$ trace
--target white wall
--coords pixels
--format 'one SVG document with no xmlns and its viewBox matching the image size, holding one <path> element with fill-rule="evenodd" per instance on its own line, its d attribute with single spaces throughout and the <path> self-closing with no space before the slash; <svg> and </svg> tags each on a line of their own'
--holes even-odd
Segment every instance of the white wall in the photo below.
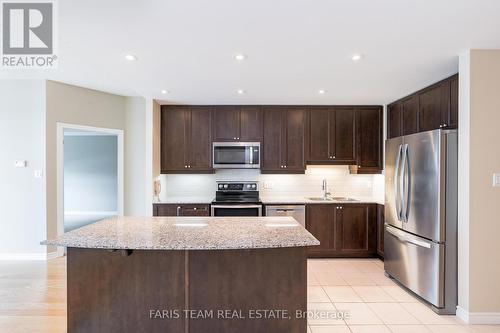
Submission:
<svg viewBox="0 0 500 333">
<path fill-rule="evenodd" d="M 213 174 L 184 175 L 180 174 L 161 175 L 162 189 L 159 199 L 164 201 L 170 197 L 205 197 L 213 200 L 215 193 L 216 181 L 225 180 L 254 180 L 260 182 L 260 197 L 293 197 L 316 196 L 322 194 L 322 180 L 327 178 L 329 189 L 334 196 L 349 196 L 361 198 L 374 198 L 383 203 L 384 198 L 384 175 L 355 175 L 349 174 L 348 166 L 308 166 L 306 173 L 297 175 L 293 174 L 283 175 L 260 174 L 258 170 L 220 170 Z M 269 184 L 272 188 L 264 188 Z"/>
<path fill-rule="evenodd" d="M 0 206 L 0 211 L 2 215 L 0 219 L 0 259 L 5 258 L 36 259 L 45 257 L 46 247 L 38 244 L 45 239 L 46 222 L 45 215 L 45 183 L 43 178 L 34 178 L 34 170 L 39 169 L 44 170 L 45 158 L 44 136 L 45 126 L 45 82 L 40 80 L 0 80 Z M 28 164 L 26 168 L 14 168 L 14 160 L 27 160 Z"/>
<path fill-rule="evenodd" d="M 125 105 L 125 139 L 124 139 L 125 153 L 125 215 L 136 216 L 142 216 L 147 215 L 146 196 L 148 184 L 146 180 L 147 160 L 147 152 L 148 148 L 147 143 L 146 114 L 146 102 L 144 98 L 127 97 Z"/>
</svg>

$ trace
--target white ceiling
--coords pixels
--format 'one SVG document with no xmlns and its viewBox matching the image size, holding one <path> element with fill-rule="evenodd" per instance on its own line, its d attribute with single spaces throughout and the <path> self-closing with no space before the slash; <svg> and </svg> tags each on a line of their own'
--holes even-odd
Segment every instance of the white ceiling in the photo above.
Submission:
<svg viewBox="0 0 500 333">
<path fill-rule="evenodd" d="M 123 95 L 153 97 L 169 103 L 215 104 L 377 104 L 387 103 L 458 71 L 458 54 L 467 48 L 500 48 L 500 0 L 243 0 L 60 0 L 58 4 L 59 66 L 57 70 L 45 70 L 36 72 L 2 71 L 0 78 L 29 77 L 47 78 Z M 350 58 L 356 52 L 365 54 L 363 61 L 355 63 Z M 244 62 L 238 62 L 232 58 L 238 51 L 248 56 Z M 128 53 L 138 56 L 138 62 L 129 62 L 123 58 Z M 317 89 L 327 89 L 327 94 L 319 95 Z M 166 95 L 161 94 L 162 88 L 171 91 Z M 237 88 L 247 92 L 242 95 L 236 93 Z"/>
</svg>

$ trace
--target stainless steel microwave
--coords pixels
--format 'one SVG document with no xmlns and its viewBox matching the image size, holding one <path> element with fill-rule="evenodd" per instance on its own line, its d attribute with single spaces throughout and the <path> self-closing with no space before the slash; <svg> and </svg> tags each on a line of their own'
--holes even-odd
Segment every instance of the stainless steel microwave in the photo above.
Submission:
<svg viewBox="0 0 500 333">
<path fill-rule="evenodd" d="M 246 169 L 253 168 L 257 169 L 260 168 L 260 142 L 213 142 L 213 169 Z"/>
</svg>

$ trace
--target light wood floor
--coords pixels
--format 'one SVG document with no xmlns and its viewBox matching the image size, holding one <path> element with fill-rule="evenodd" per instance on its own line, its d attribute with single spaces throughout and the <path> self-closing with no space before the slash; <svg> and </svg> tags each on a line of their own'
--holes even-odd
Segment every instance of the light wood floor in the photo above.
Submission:
<svg viewBox="0 0 500 333">
<path fill-rule="evenodd" d="M 460 332 L 489 333 L 500 332 L 500 326 L 465 325 L 454 316 L 439 316 L 424 306 L 416 299 L 383 275 L 383 262 L 373 259 L 363 260 L 336 259 L 332 260 L 308 260 L 308 309 L 314 309 L 348 311 L 351 315 L 349 320 L 321 321 L 309 321 L 308 333 L 359 332 L 419 332 Z M 0 333 L 37 332 L 50 333 L 66 332 L 66 262 L 64 257 L 47 261 L 0 261 Z"/>
</svg>

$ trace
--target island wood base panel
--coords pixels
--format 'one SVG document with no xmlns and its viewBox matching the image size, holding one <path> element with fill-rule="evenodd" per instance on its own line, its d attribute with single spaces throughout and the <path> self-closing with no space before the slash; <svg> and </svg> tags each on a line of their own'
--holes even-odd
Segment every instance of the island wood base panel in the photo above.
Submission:
<svg viewBox="0 0 500 333">
<path fill-rule="evenodd" d="M 305 311 L 307 307 L 307 248 L 293 248 L 230 250 L 166 251 L 156 250 L 112 251 L 100 249 L 67 248 L 68 333 L 83 332 L 173 332 L 185 333 L 238 332 L 294 332 L 307 333 L 307 320 L 296 316 L 296 311 Z M 250 318 L 250 310 L 286 310 L 291 319 L 260 319 Z M 185 316 L 187 310 L 206 310 L 205 317 L 194 319 L 201 312 L 191 312 L 192 316 Z M 219 319 L 220 310 L 231 310 L 224 315 L 225 319 Z M 166 316 L 175 317 L 175 313 L 176 309 L 180 318 L 166 318 Z"/>
</svg>

